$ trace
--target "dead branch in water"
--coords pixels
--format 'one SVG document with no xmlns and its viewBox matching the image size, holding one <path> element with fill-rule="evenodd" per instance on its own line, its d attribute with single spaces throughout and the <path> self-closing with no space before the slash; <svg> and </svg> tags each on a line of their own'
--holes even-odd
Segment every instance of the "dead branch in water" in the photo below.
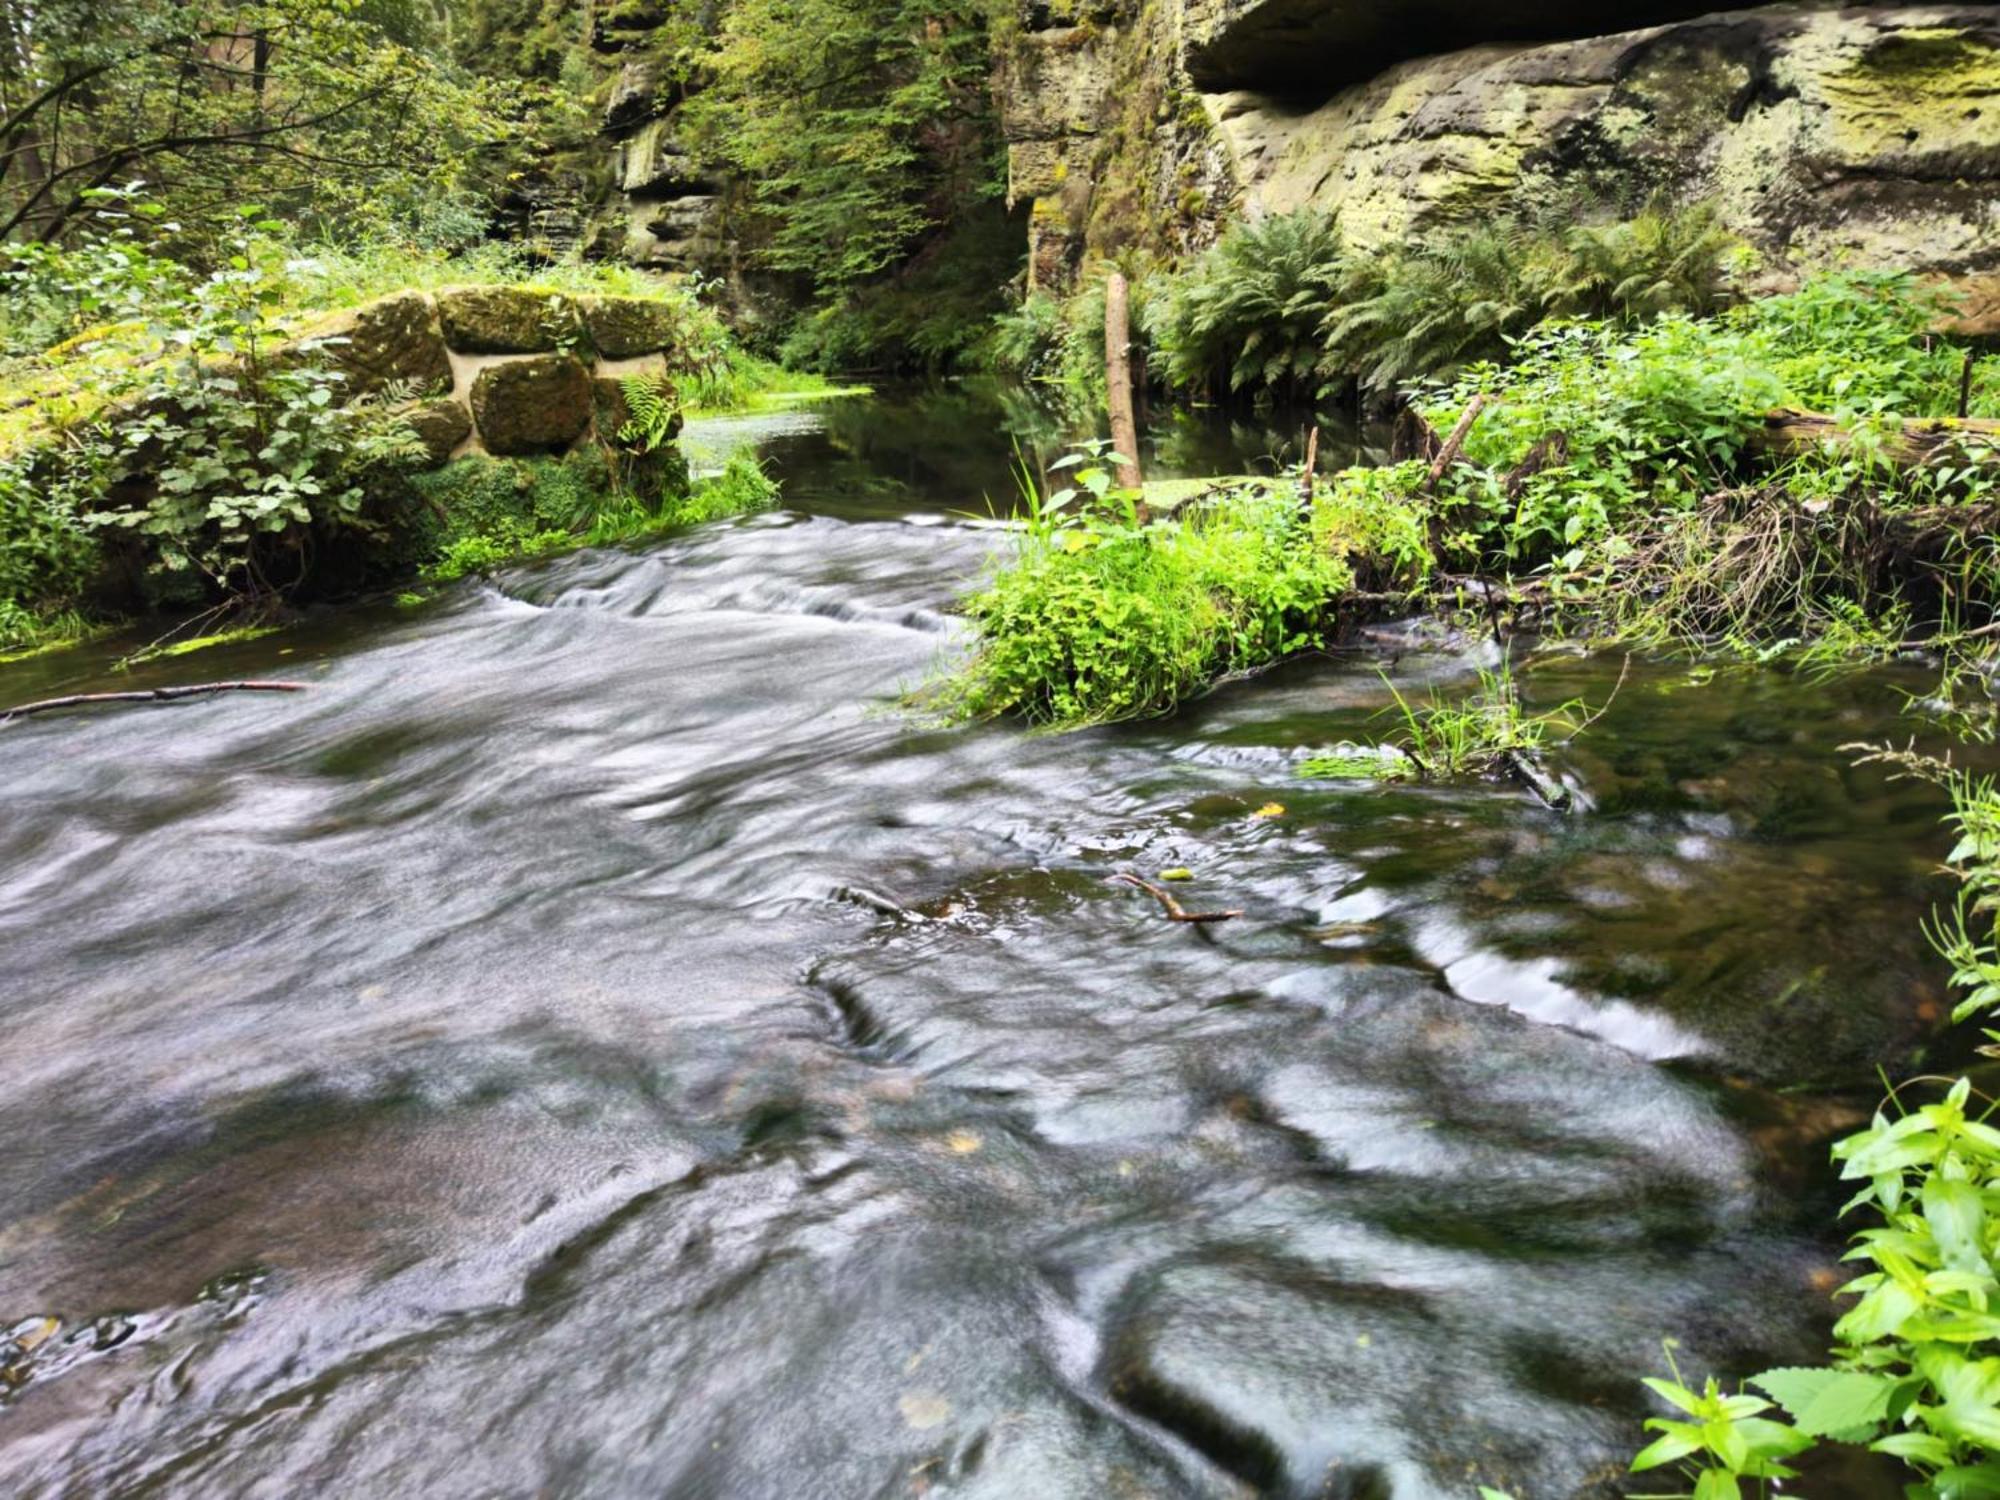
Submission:
<svg viewBox="0 0 2000 1500">
<path fill-rule="evenodd" d="M 1195 924 L 1214 924 L 1240 918 L 1244 914 L 1239 910 L 1204 913 L 1190 913 L 1164 888 L 1128 872 L 1121 872 L 1109 878 L 1111 883 L 1123 883 L 1150 894 L 1161 904 L 1168 919 L 1174 923 Z"/>
<path fill-rule="evenodd" d="M 249 680 L 192 685 L 123 692 L 78 694 L 24 704 L 0 714 L 0 724 L 21 717 L 73 707 L 118 703 L 165 702 L 226 692 L 300 692 L 306 690 L 306 684 L 289 682 Z"/>
</svg>

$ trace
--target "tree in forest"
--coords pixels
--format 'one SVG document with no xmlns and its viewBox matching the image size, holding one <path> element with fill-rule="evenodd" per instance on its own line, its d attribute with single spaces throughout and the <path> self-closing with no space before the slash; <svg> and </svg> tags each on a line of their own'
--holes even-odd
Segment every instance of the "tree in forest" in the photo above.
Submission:
<svg viewBox="0 0 2000 1500">
<path fill-rule="evenodd" d="M 708 83 L 684 112 L 692 143 L 741 179 L 761 234 L 760 257 L 767 268 L 803 277 L 820 296 L 834 296 L 900 263 L 921 239 L 969 203 L 999 194 L 999 153 L 988 84 L 989 46 L 984 0 L 734 0 L 723 17 L 716 46 L 702 64 Z"/>
<path fill-rule="evenodd" d="M 532 147 L 546 101 L 524 86 L 480 79 L 451 63 L 438 15 L 416 0 L 37 0 L 0 9 L 0 241 L 59 240 L 74 230 L 100 188 L 141 178 L 195 244 L 247 198 L 319 233 L 435 226 L 444 211 L 462 211 L 461 232 L 476 232 L 480 176 L 500 171 L 506 150 Z"/>
</svg>

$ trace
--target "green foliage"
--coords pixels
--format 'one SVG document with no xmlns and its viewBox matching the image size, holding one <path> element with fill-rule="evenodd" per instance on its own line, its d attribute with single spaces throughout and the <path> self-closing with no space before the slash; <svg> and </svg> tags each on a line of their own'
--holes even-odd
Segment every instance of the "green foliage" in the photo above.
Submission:
<svg viewBox="0 0 2000 1500">
<path fill-rule="evenodd" d="M 521 560 L 585 546 L 606 546 L 636 541 L 671 529 L 768 509 L 780 493 L 752 452 L 734 454 L 722 473 L 699 482 L 685 494 L 670 494 L 650 501 L 620 486 L 617 473 L 601 453 L 582 450 L 564 457 L 512 461 L 472 455 L 433 473 L 410 476 L 415 527 L 410 544 L 428 581 L 445 582 Z"/>
<path fill-rule="evenodd" d="M 681 411 L 678 394 L 671 382 L 653 375 L 636 375 L 623 378 L 620 385 L 629 415 L 618 434 L 620 441 L 634 445 L 642 454 L 649 454 L 669 443 L 679 429 Z"/>
<path fill-rule="evenodd" d="M 1150 303 L 1144 324 L 1156 351 L 1155 364 L 1168 385 L 1188 390 L 1267 391 L 1303 398 L 1320 394 L 1338 371 L 1321 329 L 1342 305 L 1351 264 L 1334 217 L 1309 208 L 1231 227 L 1216 246 L 1202 255 Z"/>
<path fill-rule="evenodd" d="M 1380 388 L 1506 354 L 1510 342 L 1550 319 L 1599 318 L 1629 323 L 1671 311 L 1707 313 L 1725 301 L 1741 247 L 1707 207 L 1676 209 L 1657 203 L 1629 219 L 1608 223 L 1567 225 L 1504 219 L 1438 231 L 1405 245 L 1366 254 L 1347 246 L 1333 217 L 1312 208 L 1237 225 L 1155 294 L 1146 327 L 1154 348 L 1154 368 L 1168 386 L 1180 389 L 1308 397 L 1324 394 L 1348 376 Z M 1038 308 L 1033 321 L 1006 331 L 1006 347 L 1031 349 L 1050 319 Z"/>
<path fill-rule="evenodd" d="M 798 275 L 824 301 L 899 264 L 940 219 L 945 206 L 998 195 L 998 147 L 987 80 L 986 6 L 974 0 L 735 0 L 724 11 L 712 49 L 699 63 L 711 82 L 683 108 L 682 125 L 694 147 L 727 166 L 747 188 L 750 211 L 762 230 L 761 261 L 772 270 Z"/>
<path fill-rule="evenodd" d="M 958 718 L 1018 715 L 1031 723 L 1065 728 L 1165 713 L 1227 673 L 1252 669 L 1322 642 L 1354 574 L 1346 561 L 1314 543 L 1314 529 L 1300 524 L 1296 501 L 1271 487 L 1242 487 L 1171 521 L 1142 522 L 1135 495 L 1114 489 L 1102 452 L 1069 460 L 1075 487 L 1048 497 L 1023 473 L 1027 518 L 1015 551 L 964 604 L 981 635 L 974 654 L 928 696 L 931 704 Z"/>
<path fill-rule="evenodd" d="M 1475 468 L 1454 471 L 1454 550 L 1517 564 L 1556 561 L 1565 572 L 1624 557 L 1631 538 L 1619 536 L 1635 518 L 1686 514 L 1700 500 L 1756 475 L 1750 447 L 1772 409 L 1789 406 L 1825 411 L 1863 430 L 1890 408 L 1906 416 L 1943 416 L 1956 410 L 1962 353 L 1922 334 L 1937 314 L 1936 300 L 1907 277 L 1840 275 L 1819 278 L 1797 293 L 1745 305 L 1709 321 L 1675 313 L 1632 328 L 1604 322 L 1550 325 L 1517 342 L 1512 363 L 1474 365 L 1452 385 L 1418 399 L 1423 414 L 1441 429 L 1453 426 L 1478 394 L 1489 399 L 1464 448 Z M 1863 452 L 1809 460 L 1770 477 L 1791 494 L 1820 476 L 1821 493 L 1889 482 L 1887 465 L 1868 462 Z M 1939 475 L 1920 478 L 1935 489 Z"/>
<path fill-rule="evenodd" d="M 1401 738 L 1397 747 L 1423 777 L 1433 780 L 1450 780 L 1491 772 L 1512 756 L 1537 759 L 1554 733 L 1572 739 L 1595 719 L 1579 699 L 1534 716 L 1525 712 L 1512 671 L 1503 666 L 1499 671 L 1480 669 L 1478 690 L 1465 698 L 1453 700 L 1434 687 L 1426 699 L 1412 701 L 1384 677 L 1394 701 L 1394 713 L 1401 725 Z"/>
<path fill-rule="evenodd" d="M 1379 388 L 1505 354 L 1509 342 L 1550 318 L 1597 318 L 1628 322 L 1675 310 L 1701 314 L 1720 306 L 1728 291 L 1730 266 L 1742 250 L 1707 207 L 1677 210 L 1657 203 L 1628 221 L 1560 227 L 1505 219 L 1438 232 L 1403 248 L 1356 260 L 1342 282 L 1340 300 L 1321 328 L 1332 362 Z"/>
<path fill-rule="evenodd" d="M 721 473 L 699 480 L 685 497 L 667 502 L 660 513 L 664 525 L 690 525 L 759 512 L 775 506 L 780 494 L 780 486 L 772 479 L 752 450 L 741 450 L 730 457 Z"/>
<path fill-rule="evenodd" d="M 1771 1480 L 1798 1477 L 1784 1461 L 1812 1448 L 1811 1438 L 1763 1414 L 1775 1410 L 1773 1403 L 1747 1394 L 1725 1395 L 1712 1377 L 1698 1391 L 1683 1383 L 1669 1347 L 1667 1358 L 1674 1377 L 1670 1380 L 1648 1378 L 1643 1383 L 1682 1414 L 1679 1418 L 1649 1418 L 1645 1427 L 1662 1435 L 1633 1459 L 1632 1470 L 1645 1471 L 1672 1465 L 1692 1481 L 1692 1500 L 1741 1500 L 1740 1479 L 1757 1480 L 1762 1494 Z"/>
<path fill-rule="evenodd" d="M 51 0 L 7 9 L 0 26 L 5 82 L 0 108 L 0 240 L 66 241 L 88 213 L 91 189 L 142 177 L 162 204 L 184 257 L 212 265 L 216 242 L 232 233 L 231 205 L 255 195 L 291 222 L 350 239 L 393 230 L 408 233 L 456 216 L 475 238 L 486 217 L 479 207 L 512 154 L 542 145 L 541 123 L 563 113 L 554 93 L 477 78 L 446 57 L 428 8 L 385 0 L 270 0 L 266 3 L 184 3 L 180 0 Z"/>
</svg>

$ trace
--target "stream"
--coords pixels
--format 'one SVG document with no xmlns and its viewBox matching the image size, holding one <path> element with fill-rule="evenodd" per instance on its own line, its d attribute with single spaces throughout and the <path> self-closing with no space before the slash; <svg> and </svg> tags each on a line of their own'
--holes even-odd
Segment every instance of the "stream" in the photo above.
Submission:
<svg viewBox="0 0 2000 1500">
<path fill-rule="evenodd" d="M 1415 651 L 1402 631 L 1227 687 L 1171 720 L 1056 737 L 917 724 L 896 703 L 963 642 L 948 606 L 999 544 L 1019 413 L 946 389 L 691 428 L 696 459 L 755 438 L 786 488 L 785 509 L 621 551 L 586 551 L 460 583 L 420 607 L 357 606 L 271 637 L 112 674 L 113 646 L 0 667 L 0 706 L 61 691 L 282 675 L 311 691 L 35 718 L 0 734 L 0 1490 L 16 1497 L 1142 1497 L 1617 1496 L 1667 1335 L 1690 1374 L 1818 1359 L 1842 1276 L 1828 1144 L 1874 1108 L 1877 1064 L 1911 1069 L 1938 1035 L 1945 995 L 1919 929 L 1945 848 L 1939 793 L 1851 765 L 1843 743 L 1900 734 L 1913 668 L 1816 681 L 1783 670 L 1637 661 L 1600 724 L 1556 760 L 1595 808 L 1563 818 L 1506 783 L 1401 788 L 1299 778 L 1314 751 L 1386 734 L 1387 686 L 1465 685 L 1492 648 Z M 1154 457 L 1182 473 L 1240 468 L 1280 437 L 1187 418 Z M 1620 659 L 1551 655 L 1522 673 L 1529 706 L 1611 696 Z M 1241 920 L 1196 931 L 1108 875 L 1178 868 L 1188 905 L 1242 908 Z M 1894 1481 L 1873 1471 L 1820 1475 L 1813 1496 L 1890 1497 Z"/>
</svg>

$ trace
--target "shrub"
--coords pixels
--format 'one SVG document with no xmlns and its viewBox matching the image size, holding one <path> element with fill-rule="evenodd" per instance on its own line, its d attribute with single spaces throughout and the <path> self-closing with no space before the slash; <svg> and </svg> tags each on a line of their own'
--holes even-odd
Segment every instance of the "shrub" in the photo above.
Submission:
<svg viewBox="0 0 2000 1500">
<path fill-rule="evenodd" d="M 1354 576 L 1349 563 L 1324 544 L 1326 529 L 1302 524 L 1289 486 L 1242 485 L 1176 519 L 1139 524 L 1131 496 L 1109 490 L 1105 471 L 1093 464 L 1080 470 L 1077 502 L 1030 493 L 1030 517 L 1017 548 L 963 606 L 981 634 L 971 657 L 927 696 L 932 704 L 961 719 L 1013 714 L 1033 723 L 1067 728 L 1169 712 L 1226 673 L 1256 668 L 1321 643 Z"/>
<path fill-rule="evenodd" d="M 1630 220 L 1560 228 L 1509 218 L 1430 234 L 1409 247 L 1356 259 L 1342 285 L 1340 301 L 1321 325 L 1331 361 L 1378 388 L 1504 355 L 1510 341 L 1551 318 L 1598 318 L 1629 322 L 1673 311 L 1701 314 L 1716 310 L 1729 296 L 1731 266 L 1746 252 L 1706 205 L 1677 210 L 1657 202 Z"/>
<path fill-rule="evenodd" d="M 1633 517 L 1689 512 L 1701 498 L 1758 475 L 1750 447 L 1773 407 L 1815 407 L 1864 425 L 1890 409 L 1915 418 L 1956 411 L 1963 353 L 1923 334 L 1938 315 L 1938 303 L 1909 277 L 1838 275 L 1818 279 L 1796 293 L 1736 308 L 1708 321 L 1677 313 L 1631 328 L 1612 322 L 1556 324 L 1527 335 L 1514 346 L 1514 363 L 1474 365 L 1451 385 L 1418 397 L 1418 407 L 1437 428 L 1453 426 L 1478 394 L 1492 399 L 1465 443 L 1475 469 L 1454 471 L 1456 549 L 1485 558 L 1577 569 L 1601 546 L 1622 547 L 1618 534 Z M 1836 455 L 1764 477 L 1806 483 L 1814 466 L 1856 462 Z M 1894 487 L 1879 468 L 1859 463 L 1842 482 Z M 1989 386 L 1980 386 L 1975 411 L 2000 400 Z"/>
<path fill-rule="evenodd" d="M 1189 390 L 1266 391 L 1297 397 L 1319 396 L 1336 374 L 1322 329 L 1340 305 L 1350 266 L 1335 218 L 1321 211 L 1309 208 L 1259 221 L 1234 224 L 1214 246 L 1168 284 L 1146 309 L 1145 328 L 1154 348 L 1153 364 L 1169 386 Z"/>
</svg>

